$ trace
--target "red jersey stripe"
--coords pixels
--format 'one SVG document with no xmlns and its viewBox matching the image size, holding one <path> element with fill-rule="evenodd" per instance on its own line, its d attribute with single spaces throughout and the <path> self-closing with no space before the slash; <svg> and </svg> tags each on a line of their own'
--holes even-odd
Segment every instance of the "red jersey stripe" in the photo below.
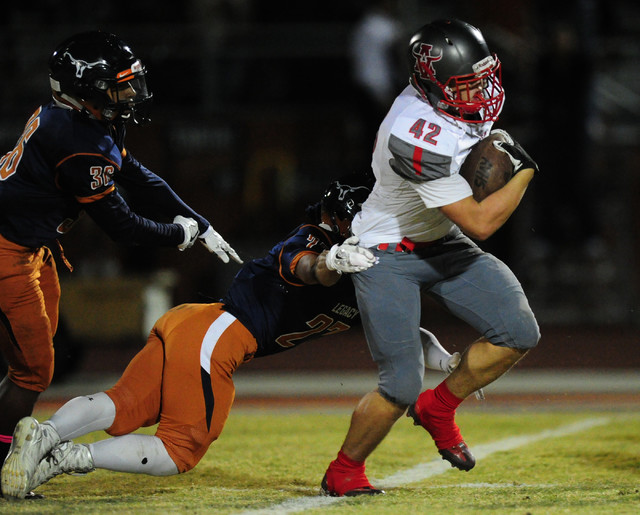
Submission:
<svg viewBox="0 0 640 515">
<path fill-rule="evenodd" d="M 413 159 L 413 167 L 417 175 L 422 175 L 422 164 L 421 166 L 423 149 L 419 146 L 415 146 L 414 148 Z"/>
</svg>

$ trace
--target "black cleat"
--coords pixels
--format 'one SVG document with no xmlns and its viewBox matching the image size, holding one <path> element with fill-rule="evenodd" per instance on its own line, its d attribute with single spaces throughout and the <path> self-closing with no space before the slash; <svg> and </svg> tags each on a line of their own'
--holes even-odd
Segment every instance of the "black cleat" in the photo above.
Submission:
<svg viewBox="0 0 640 515">
<path fill-rule="evenodd" d="M 415 411 L 415 404 L 411 404 L 408 408 L 406 415 L 408 417 L 412 418 L 415 426 L 422 426 L 422 423 L 421 423 L 419 418 Z"/>
<path fill-rule="evenodd" d="M 385 494 L 385 490 L 376 489 L 370 486 L 365 486 L 346 491 L 343 495 L 347 497 L 352 497 L 364 495 L 372 495 Z M 326 496 L 337 497 L 341 496 L 338 492 L 330 490 L 327 483 L 327 478 L 326 473 L 321 483 L 321 494 Z"/>
<path fill-rule="evenodd" d="M 441 455 L 443 460 L 448 461 L 452 467 L 465 471 L 469 471 L 475 466 L 476 462 L 475 458 L 464 441 L 463 441 L 458 444 L 447 449 L 439 449 L 438 451 Z"/>
<path fill-rule="evenodd" d="M 32 491 L 29 492 L 28 491 L 24 498 L 26 500 L 40 500 L 45 498 L 46 497 L 42 494 L 36 493 Z M 0 498 L 4 498 L 4 496 L 0 490 Z"/>
</svg>

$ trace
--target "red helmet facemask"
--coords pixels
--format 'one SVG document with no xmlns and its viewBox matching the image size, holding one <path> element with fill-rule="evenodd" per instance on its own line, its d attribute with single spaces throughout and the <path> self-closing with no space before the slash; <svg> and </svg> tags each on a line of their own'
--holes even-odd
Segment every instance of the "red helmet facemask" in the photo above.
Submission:
<svg viewBox="0 0 640 515">
<path fill-rule="evenodd" d="M 436 80 L 428 68 L 420 71 L 429 75 L 429 79 L 442 91 L 443 96 L 435 107 L 446 115 L 468 123 L 481 123 L 497 120 L 504 104 L 504 92 L 501 79 L 501 63 L 495 54 L 472 66 L 476 71 L 472 74 L 452 76 L 443 84 Z"/>
</svg>

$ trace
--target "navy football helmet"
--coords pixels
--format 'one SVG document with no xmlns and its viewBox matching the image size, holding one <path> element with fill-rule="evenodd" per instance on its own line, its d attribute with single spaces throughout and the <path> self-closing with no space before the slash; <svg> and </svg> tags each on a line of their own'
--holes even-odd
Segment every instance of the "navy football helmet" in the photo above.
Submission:
<svg viewBox="0 0 640 515">
<path fill-rule="evenodd" d="M 87 112 L 77 101 L 86 101 L 97 107 L 104 120 L 110 122 L 132 122 L 137 125 L 149 122 L 149 110 L 152 94 L 147 90 L 145 68 L 140 60 L 136 58 L 129 46 L 113 34 L 101 31 L 89 31 L 72 36 L 60 44 L 52 54 L 49 61 L 49 74 L 52 91 L 82 110 Z"/>
<path fill-rule="evenodd" d="M 422 27 L 411 37 L 408 50 L 408 59 L 410 71 L 410 82 L 425 100 L 441 112 L 456 119 L 469 123 L 478 123 L 498 120 L 504 101 L 504 92 L 501 79 L 501 64 L 496 55 L 490 52 L 482 34 L 478 28 L 459 20 L 438 20 Z"/>
<path fill-rule="evenodd" d="M 355 215 L 361 210 L 361 206 L 370 194 L 370 189 L 364 186 L 351 186 L 335 181 L 328 186 L 323 195 L 321 202 L 321 208 L 329 215 L 332 225 L 332 230 L 339 233 L 337 219 L 352 221 Z"/>
</svg>

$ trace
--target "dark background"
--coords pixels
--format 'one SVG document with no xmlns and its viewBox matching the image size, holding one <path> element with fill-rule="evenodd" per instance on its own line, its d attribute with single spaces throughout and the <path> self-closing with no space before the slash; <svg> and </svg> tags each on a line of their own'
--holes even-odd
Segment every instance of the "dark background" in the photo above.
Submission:
<svg viewBox="0 0 640 515">
<path fill-rule="evenodd" d="M 260 256 L 301 220 L 306 205 L 317 200 L 329 181 L 368 170 L 374 133 L 393 97 L 407 84 L 405 50 L 409 35 L 425 23 L 440 17 L 459 17 L 479 27 L 503 63 L 507 105 L 496 127 L 507 129 L 539 163 L 541 170 L 512 219 L 483 246 L 507 262 L 522 281 L 542 328 L 543 340 L 522 366 L 631 367 L 640 366 L 638 295 L 639 202 L 640 112 L 640 8 L 636 2 L 619 0 L 438 2 L 400 0 L 387 2 L 204 1 L 189 0 L 161 8 L 157 2 L 36 1 L 6 10 L 1 20 L 0 85 L 0 153 L 11 150 L 31 113 L 50 98 L 46 62 L 55 45 L 73 33 L 96 28 L 117 33 L 145 63 L 154 100 L 151 126 L 130 129 L 126 146 L 142 163 L 163 177 L 230 242 L 245 260 Z M 189 250 L 131 248 L 115 245 L 87 218 L 61 240 L 75 271 L 70 274 L 58 260 L 63 289 L 61 305 L 63 325 L 57 339 L 58 379 L 72 369 L 117 369 L 143 344 L 149 325 L 164 306 L 221 297 L 239 267 L 233 263 L 224 265 L 200 246 Z M 380 7 L 396 22 L 397 44 L 389 47 L 392 93 L 374 94 L 359 82 L 356 63 L 366 65 L 373 43 L 353 55 L 350 44 L 366 16 Z M 254 368 L 367 367 L 372 364 L 358 330 L 348 340 L 331 339 L 247 365 Z M 451 350 L 460 350 L 478 336 L 425 299 L 422 324 L 432 329 Z"/>
</svg>

